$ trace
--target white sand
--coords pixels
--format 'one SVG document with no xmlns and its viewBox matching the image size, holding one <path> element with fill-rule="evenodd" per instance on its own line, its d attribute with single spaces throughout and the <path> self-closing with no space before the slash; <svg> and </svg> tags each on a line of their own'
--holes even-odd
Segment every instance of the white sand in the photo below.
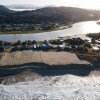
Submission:
<svg viewBox="0 0 100 100">
<path fill-rule="evenodd" d="M 100 76 L 96 77 L 93 74 L 92 77 L 82 77 L 71 75 L 64 75 L 62 76 L 44 77 L 36 79 L 33 81 L 21 82 L 16 84 L 5 86 L 7 85 L 0 85 L 0 100 L 100 100 Z"/>
</svg>

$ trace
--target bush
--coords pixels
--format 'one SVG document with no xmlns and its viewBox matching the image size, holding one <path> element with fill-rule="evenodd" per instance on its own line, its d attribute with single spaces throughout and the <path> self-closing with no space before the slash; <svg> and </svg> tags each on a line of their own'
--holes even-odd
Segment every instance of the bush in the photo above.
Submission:
<svg viewBox="0 0 100 100">
<path fill-rule="evenodd" d="M 92 48 L 92 46 L 88 43 L 87 42 L 84 46 L 88 48 Z"/>
<path fill-rule="evenodd" d="M 49 42 L 52 44 L 57 45 L 58 44 L 58 40 L 50 40 Z"/>
<path fill-rule="evenodd" d="M 69 40 L 69 44 L 72 45 L 83 45 L 85 43 L 84 40 L 83 40 L 80 38 L 73 38 Z"/>
</svg>

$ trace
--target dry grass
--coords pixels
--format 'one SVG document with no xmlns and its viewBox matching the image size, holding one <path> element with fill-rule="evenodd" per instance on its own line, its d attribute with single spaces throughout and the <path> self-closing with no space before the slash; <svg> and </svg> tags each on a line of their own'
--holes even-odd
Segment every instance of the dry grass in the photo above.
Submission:
<svg viewBox="0 0 100 100">
<path fill-rule="evenodd" d="M 3 53 L 0 53 L 0 61 L 3 55 Z"/>
<path fill-rule="evenodd" d="M 89 61 L 89 62 L 98 66 L 100 65 L 100 52 L 88 52 L 90 53 L 82 54 L 77 54 L 77 56 L 81 59 Z"/>
</svg>

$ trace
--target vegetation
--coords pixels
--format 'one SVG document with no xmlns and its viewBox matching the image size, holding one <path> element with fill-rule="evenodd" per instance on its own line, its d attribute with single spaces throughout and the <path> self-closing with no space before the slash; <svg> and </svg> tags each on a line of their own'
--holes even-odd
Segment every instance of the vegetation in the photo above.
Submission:
<svg viewBox="0 0 100 100">
<path fill-rule="evenodd" d="M 12 12 L 14 11 L 10 10 L 4 6 L 0 5 L 0 15 L 5 15 L 6 13 L 6 15 L 10 13 L 14 13 Z"/>
<path fill-rule="evenodd" d="M 86 35 L 91 38 L 100 39 L 100 33 L 91 33 L 89 34 Z"/>
<path fill-rule="evenodd" d="M 44 31 L 44 30 L 30 30 L 30 31 L 9 31 L 9 32 L 0 32 L 0 34 L 29 34 L 29 33 L 40 33 L 40 32 L 49 32 L 49 31 L 54 31 L 54 30 L 46 30 Z M 55 29 L 56 30 L 56 29 Z"/>
<path fill-rule="evenodd" d="M 45 7 L 47 8 L 43 8 L 31 11 L 27 11 L 17 12 L 9 13 L 8 15 L 4 15 L 0 16 L 0 19 L 4 20 L 3 21 L 3 23 L 19 24 L 22 23 L 20 24 L 27 23 L 41 24 L 52 23 L 63 23 L 65 24 L 71 22 L 75 22 L 88 20 L 92 20 L 99 19 L 100 17 L 100 11 L 88 10 L 80 9 L 80 8 L 64 7 Z"/>
<path fill-rule="evenodd" d="M 67 26 L 65 26 L 57 24 L 53 25 L 55 24 L 45 25 L 47 26 L 36 25 L 30 24 L 32 25 L 25 24 L 27 25 L 23 24 L 25 25 L 20 24 L 19 26 L 19 24 L 11 26 L 11 25 L 6 24 L 5 26 L 1 25 L 0 30 L 0 34 L 20 34 L 33 33 L 46 32 L 52 31 L 65 29 L 69 27 Z"/>
<path fill-rule="evenodd" d="M 56 38 L 55 40 L 51 40 L 49 41 L 51 44 L 56 45 L 58 44 L 58 40 Z"/>
<path fill-rule="evenodd" d="M 84 59 L 92 63 L 95 67 L 99 67 L 100 65 L 100 52 L 89 52 L 87 53 L 83 54 L 85 53 L 81 54 L 83 53 L 79 54 L 81 53 L 77 53 L 77 56 L 81 59 L 83 60 Z"/>
<path fill-rule="evenodd" d="M 3 54 L 4 53 L 0 53 L 0 60 L 2 58 Z"/>
<path fill-rule="evenodd" d="M 92 20 L 96 20 L 100 18 L 100 11 L 92 10 L 87 10 L 78 8 L 70 7 L 48 7 L 35 10 L 29 11 L 24 11 L 18 12 L 10 10 L 7 8 L 3 6 L 0 6 L 0 30 L 1 32 L 18 31 L 22 31 L 39 30 L 37 29 L 41 30 L 45 30 L 43 31 L 49 30 L 56 29 L 54 28 L 59 28 L 60 26 L 69 25 L 71 23 L 82 21 Z"/>
<path fill-rule="evenodd" d="M 97 24 L 100 25 L 100 21 L 98 21 Z"/>
<path fill-rule="evenodd" d="M 84 40 L 83 40 L 80 38 L 71 38 L 73 39 L 69 39 L 67 40 L 70 45 L 83 45 L 85 43 Z"/>
</svg>

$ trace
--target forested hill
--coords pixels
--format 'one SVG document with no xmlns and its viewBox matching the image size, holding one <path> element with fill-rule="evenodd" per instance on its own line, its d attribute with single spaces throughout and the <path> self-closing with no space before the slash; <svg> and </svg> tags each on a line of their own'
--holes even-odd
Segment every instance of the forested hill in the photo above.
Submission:
<svg viewBox="0 0 100 100">
<path fill-rule="evenodd" d="M 2 18 L 3 21 L 1 22 L 0 23 L 4 22 L 2 23 L 30 23 L 37 24 L 52 23 L 62 23 L 77 22 L 82 21 L 95 20 L 100 18 L 100 11 L 98 10 L 89 10 L 77 8 L 71 7 L 48 7 L 35 10 L 29 11 L 15 12 L 11 13 L 11 10 L 9 11 L 10 10 L 4 7 L 0 6 L 0 14 L 2 14 L 2 12 L 9 13 L 9 15 L 6 15 L 4 18 L 3 14 L 1 17 L 0 15 L 0 22 Z M 1 8 L 4 8 L 4 10 L 1 9 Z"/>
<path fill-rule="evenodd" d="M 10 10 L 4 6 L 0 5 L 0 15 L 5 14 L 12 13 L 14 11 Z"/>
</svg>

